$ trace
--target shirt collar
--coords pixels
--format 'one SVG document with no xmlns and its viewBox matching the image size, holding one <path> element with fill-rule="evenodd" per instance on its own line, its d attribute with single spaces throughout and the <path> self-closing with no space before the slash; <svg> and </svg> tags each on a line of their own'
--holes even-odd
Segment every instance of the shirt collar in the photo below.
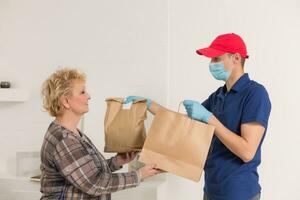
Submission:
<svg viewBox="0 0 300 200">
<path fill-rule="evenodd" d="M 237 92 L 241 91 L 248 82 L 249 84 L 250 80 L 248 73 L 244 73 L 236 82 L 231 89 L 232 91 Z M 226 84 L 223 87 L 223 91 L 227 92 L 225 91 L 227 91 Z"/>
</svg>

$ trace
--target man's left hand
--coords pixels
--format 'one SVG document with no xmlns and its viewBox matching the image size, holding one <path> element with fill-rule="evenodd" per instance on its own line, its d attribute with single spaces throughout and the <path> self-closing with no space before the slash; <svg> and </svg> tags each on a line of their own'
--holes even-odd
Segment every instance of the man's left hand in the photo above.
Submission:
<svg viewBox="0 0 300 200">
<path fill-rule="evenodd" d="M 184 105 L 188 115 L 190 117 L 193 119 L 207 123 L 208 123 L 208 121 L 212 115 L 212 113 L 208 111 L 205 107 L 198 102 L 196 101 L 190 100 L 186 100 L 183 102 L 183 106 Z"/>
</svg>

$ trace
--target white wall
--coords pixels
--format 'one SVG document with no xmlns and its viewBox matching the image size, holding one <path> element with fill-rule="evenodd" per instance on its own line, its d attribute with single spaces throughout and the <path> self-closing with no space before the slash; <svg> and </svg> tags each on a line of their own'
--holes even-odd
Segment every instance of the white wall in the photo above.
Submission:
<svg viewBox="0 0 300 200">
<path fill-rule="evenodd" d="M 1 137 L 0 144 L 0 175 L 7 176 L 16 176 L 16 152 L 39 151 L 41 146 L 43 136 L 49 124 L 52 119 L 42 109 L 40 94 L 40 88 L 43 81 L 59 66 L 76 67 L 87 73 L 88 78 L 88 90 L 91 94 L 90 111 L 86 116 L 85 125 L 86 134 L 92 139 L 99 149 L 103 149 L 103 119 L 106 107 L 104 99 L 110 96 L 122 96 L 134 94 L 148 96 L 161 102 L 166 102 L 166 89 L 167 39 L 167 2 L 158 0 L 148 1 L 144 0 L 106 1 L 95 0 L 91 1 L 57 0 L 46 1 L 32 0 L 22 1 L 0 0 L 0 80 L 11 80 L 14 87 L 28 89 L 32 99 L 24 103 L 6 103 L 0 102 L 0 120 L 1 128 L 0 133 Z"/>
<path fill-rule="evenodd" d="M 224 83 L 213 80 L 208 70 L 208 59 L 195 55 L 195 49 L 207 46 L 219 34 L 231 32 L 235 32 L 241 35 L 247 44 L 250 57 L 246 62 L 245 68 L 251 78 L 265 85 L 269 93 L 273 105 L 267 135 L 262 150 L 262 164 L 259 170 L 262 187 L 262 199 L 280 200 L 285 199 L 300 199 L 299 188 L 300 170 L 299 151 L 300 138 L 297 128 L 300 110 L 297 102 L 300 98 L 298 77 L 300 72 L 298 61 L 300 41 L 300 3 L 296 0 L 263 1 L 255 0 L 250 1 L 230 0 L 217 1 L 191 0 L 187 1 L 171 0 L 169 5 L 170 41 L 170 107 L 176 109 L 179 101 L 188 98 L 202 101 Z M 169 192 L 168 199 L 179 200 L 193 200 L 202 198 L 203 183 L 196 184 L 170 175 L 167 188 Z"/>
</svg>

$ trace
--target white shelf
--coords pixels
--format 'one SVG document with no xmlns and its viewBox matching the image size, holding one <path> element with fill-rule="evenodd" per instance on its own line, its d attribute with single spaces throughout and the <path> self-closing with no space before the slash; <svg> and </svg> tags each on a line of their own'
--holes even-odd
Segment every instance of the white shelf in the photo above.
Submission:
<svg viewBox="0 0 300 200">
<path fill-rule="evenodd" d="M 1 88 L 0 91 L 0 102 L 24 102 L 29 100 L 29 93 L 25 90 L 21 89 L 9 88 Z"/>
</svg>

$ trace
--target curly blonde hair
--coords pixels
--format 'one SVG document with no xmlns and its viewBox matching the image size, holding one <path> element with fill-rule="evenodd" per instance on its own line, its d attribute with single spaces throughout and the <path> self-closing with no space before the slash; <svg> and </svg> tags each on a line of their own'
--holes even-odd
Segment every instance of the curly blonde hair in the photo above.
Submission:
<svg viewBox="0 0 300 200">
<path fill-rule="evenodd" d="M 43 83 L 41 91 L 42 96 L 43 100 L 43 106 L 50 115 L 54 117 L 61 116 L 64 112 L 65 109 L 61 101 L 61 97 L 66 96 L 68 96 L 72 94 L 73 85 L 73 81 L 79 80 L 82 81 L 86 82 L 86 75 L 76 69 L 66 68 L 61 68 L 55 72 Z"/>
</svg>

